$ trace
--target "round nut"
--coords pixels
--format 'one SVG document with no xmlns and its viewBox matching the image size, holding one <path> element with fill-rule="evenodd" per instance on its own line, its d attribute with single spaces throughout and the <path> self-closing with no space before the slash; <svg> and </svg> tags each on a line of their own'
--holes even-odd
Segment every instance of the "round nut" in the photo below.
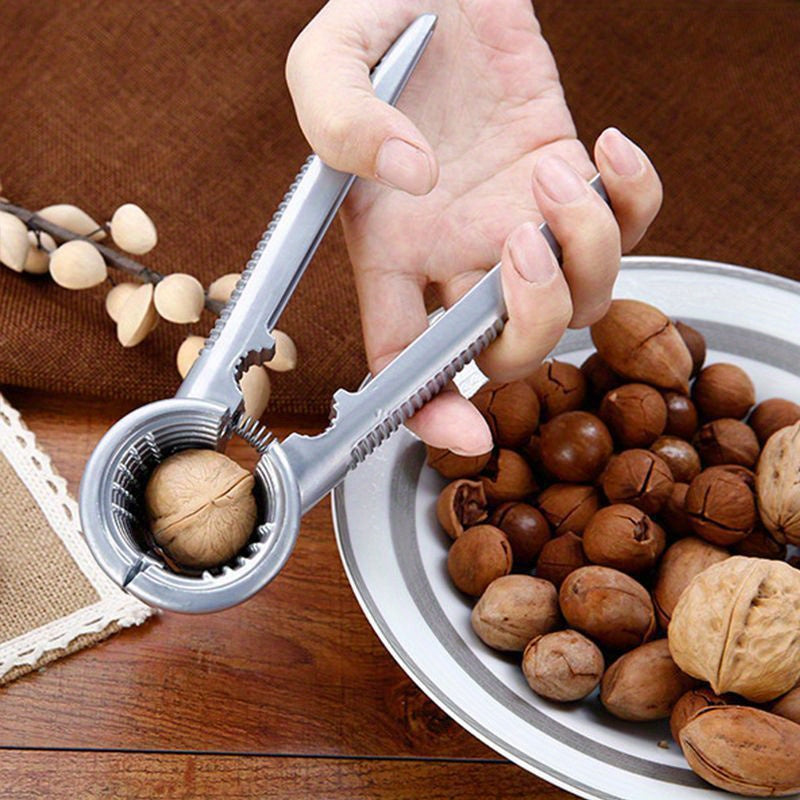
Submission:
<svg viewBox="0 0 800 800">
<path fill-rule="evenodd" d="M 488 515 L 485 493 L 481 482 L 467 479 L 457 479 L 446 486 L 439 495 L 436 507 L 437 519 L 444 530 L 451 538 L 456 539 L 468 528 L 486 520 Z"/>
<path fill-rule="evenodd" d="M 105 309 L 110 318 L 115 322 L 118 322 L 123 308 L 125 304 L 131 295 L 141 284 L 129 282 L 123 282 L 112 287 L 107 294 L 105 300 Z"/>
<path fill-rule="evenodd" d="M 245 372 L 239 382 L 244 402 L 243 409 L 245 415 L 257 420 L 262 416 L 268 404 L 271 393 L 271 385 L 269 375 L 266 369 L 260 365 L 252 365 Z"/>
<path fill-rule="evenodd" d="M 253 495 L 254 479 L 250 473 L 222 454 L 211 450 L 183 450 L 165 459 L 154 471 L 145 489 L 145 502 L 154 541 L 178 564 L 195 569 L 203 569 L 219 565 L 229 560 L 244 546 L 254 529 L 257 513 L 256 501 Z"/>
<path fill-rule="evenodd" d="M 153 286 L 148 283 L 140 286 L 131 292 L 119 312 L 117 323 L 117 337 L 122 347 L 132 347 L 139 344 L 157 326 L 158 318 L 153 302 Z"/>
<path fill-rule="evenodd" d="M 571 572 L 560 586 L 559 600 L 562 613 L 569 625 L 588 635 L 602 646 L 619 651 L 629 650 L 649 640 L 654 634 L 656 627 L 655 614 L 649 593 L 641 584 L 623 572 L 602 566 L 586 566 Z"/>
<path fill-rule="evenodd" d="M 671 473 L 674 480 L 681 483 L 689 483 L 701 470 L 701 463 L 699 454 L 689 442 L 675 436 L 661 436 L 650 446 L 650 450 L 657 455 L 665 462 Z"/>
<path fill-rule="evenodd" d="M 519 567 L 525 567 L 534 564 L 543 547 L 551 538 L 550 526 L 544 516 L 534 507 L 526 503 L 512 501 L 501 505 L 492 513 L 489 523 L 502 530 L 508 539 L 512 549 L 514 563 Z"/>
<path fill-rule="evenodd" d="M 606 393 L 621 384 L 622 380 L 603 360 L 596 351 L 584 361 L 580 368 L 587 382 L 587 390 L 594 401 L 599 402 Z"/>
<path fill-rule="evenodd" d="M 111 236 L 116 245 L 126 252 L 138 255 L 146 254 L 157 245 L 157 234 L 155 226 L 150 218 L 139 206 L 132 203 L 126 203 L 116 209 L 110 222 Z"/>
<path fill-rule="evenodd" d="M 800 684 L 799 684 L 777 700 L 769 709 L 772 713 L 800 724 Z"/>
<path fill-rule="evenodd" d="M 543 635 L 530 641 L 523 654 L 522 669 L 528 684 L 538 695 L 557 702 L 569 702 L 579 700 L 591 694 L 600 682 L 604 669 L 604 660 L 601 651 L 591 640 L 574 630 L 563 630 Z"/>
<path fill-rule="evenodd" d="M 745 538 L 753 529 L 757 521 L 757 515 L 751 475 L 737 467 L 717 466 L 706 469 L 693 479 L 689 486 L 685 501 L 685 508 L 694 532 L 699 536 L 715 544 L 729 546 Z"/>
<path fill-rule="evenodd" d="M 695 377 L 703 367 L 706 356 L 706 341 L 702 334 L 692 327 L 680 321 L 676 321 L 675 325 L 678 331 L 688 348 L 693 362 L 691 377 Z"/>
<path fill-rule="evenodd" d="M 201 283 L 191 275 L 183 273 L 173 273 L 165 277 L 156 285 L 154 297 L 156 311 L 163 319 L 175 323 L 183 324 L 197 322 L 203 309 L 205 301 L 204 291 Z"/>
<path fill-rule="evenodd" d="M 535 391 L 524 380 L 508 383 L 487 383 L 472 396 L 471 401 L 481 413 L 488 425 L 494 441 L 499 447 L 512 448 L 520 447 L 528 441 L 538 426 L 540 409 L 538 398 Z"/>
<path fill-rule="evenodd" d="M 725 363 L 717 363 L 704 368 L 698 375 L 692 390 L 692 397 L 700 413 L 708 420 L 723 418 L 743 419 L 755 402 L 755 389 L 752 381 L 742 368 L 736 365 Z"/>
<path fill-rule="evenodd" d="M 26 273 L 33 274 L 46 274 L 49 270 L 49 265 L 50 253 L 56 249 L 56 244 L 54 239 L 48 234 L 42 231 L 28 231 L 27 238 L 28 236 L 29 247 L 23 268 Z"/>
<path fill-rule="evenodd" d="M 90 242 L 82 240 L 71 240 L 60 245 L 50 255 L 50 275 L 56 283 L 66 289 L 77 290 L 89 288 L 104 282 L 107 277 L 107 267 L 102 255 Z"/>
<path fill-rule="evenodd" d="M 237 272 L 233 272 L 221 276 L 213 281 L 208 288 L 208 298 L 211 300 L 224 303 L 228 302 L 235 287 L 241 277 L 241 273 Z"/>
<path fill-rule="evenodd" d="M 709 567 L 694 577 L 680 596 L 672 614 L 668 632 L 671 653 L 678 666 L 688 674 L 708 682 L 716 693 L 734 692 L 754 702 L 767 702 L 783 694 L 800 682 L 800 638 L 796 621 L 800 618 L 800 573 L 787 564 L 779 561 L 733 556 Z"/>
<path fill-rule="evenodd" d="M 490 583 L 473 609 L 471 619 L 473 630 L 488 646 L 503 651 L 523 651 L 531 639 L 554 630 L 561 622 L 556 589 L 551 583 L 531 576 L 518 574 L 501 576 Z"/>
<path fill-rule="evenodd" d="M 760 558 L 785 560 L 788 552 L 787 545 L 778 541 L 762 526 L 757 524 L 754 530 L 746 537 L 733 545 L 732 552 L 737 555 Z"/>
<path fill-rule="evenodd" d="M 510 545 L 502 531 L 490 525 L 478 525 L 468 529 L 455 540 L 449 551 L 447 563 L 449 574 L 456 587 L 466 594 L 476 597 L 480 597 L 492 581 L 510 572 L 512 564 L 512 553 Z"/>
<path fill-rule="evenodd" d="M 674 483 L 670 469 L 660 457 L 651 451 L 640 449 L 627 450 L 612 458 L 603 473 L 601 481 L 603 490 L 611 503 L 627 503 L 651 515 L 657 513 L 663 506 L 670 494 Z"/>
<path fill-rule="evenodd" d="M 760 517 L 766 527 L 777 541 L 800 546 L 800 469 L 800 421 L 791 426 L 783 428 L 771 436 L 764 448 L 757 466 L 756 485 Z"/>
<path fill-rule="evenodd" d="M 0 211 L 0 262 L 14 271 L 23 272 L 30 247 L 27 227 L 20 219 L 11 213 Z"/>
<path fill-rule="evenodd" d="M 755 407 L 747 423 L 756 433 L 759 443 L 763 446 L 772 435 L 780 429 L 794 424 L 800 420 L 800 404 L 781 398 L 772 398 L 762 402 Z"/>
<path fill-rule="evenodd" d="M 514 500 L 521 500 L 534 492 L 537 487 L 531 468 L 522 456 L 513 450 L 501 449 L 494 453 L 490 458 L 484 469 L 480 479 L 484 485 L 487 499 L 491 505 Z"/>
<path fill-rule="evenodd" d="M 489 461 L 492 455 L 492 451 L 476 456 L 461 456 L 447 449 L 433 447 L 426 444 L 427 458 L 427 464 L 445 478 L 451 480 L 459 478 L 475 477 L 480 473 Z"/>
<path fill-rule="evenodd" d="M 537 394 L 540 403 L 542 419 L 547 420 L 564 412 L 582 409 L 586 396 L 587 388 L 586 379 L 581 369 L 569 363 L 555 360 L 550 360 L 542 363 L 532 376 L 527 379 Z"/>
<path fill-rule="evenodd" d="M 101 225 L 79 207 L 69 204 L 55 204 L 43 208 L 36 212 L 38 216 L 56 225 L 81 236 L 88 237 L 96 241 L 100 241 L 106 237 L 106 232 Z"/>
<path fill-rule="evenodd" d="M 670 718 L 670 728 L 673 739 L 679 744 L 679 733 L 697 712 L 707 707 L 725 705 L 729 704 L 727 698 L 716 694 L 708 687 L 696 687 L 683 694 L 674 706 Z"/>
<path fill-rule="evenodd" d="M 602 679 L 600 697 L 605 708 L 617 718 L 634 721 L 645 721 L 667 718 L 680 697 L 698 682 L 681 671 L 671 657 L 667 640 L 661 639 L 640 646 L 618 658 L 608 669 Z"/>
<path fill-rule="evenodd" d="M 537 561 L 536 576 L 549 581 L 559 588 L 569 574 L 589 563 L 584 553 L 582 539 L 572 532 L 568 531 L 545 543 Z"/>
<path fill-rule="evenodd" d="M 687 396 L 678 392 L 668 391 L 662 393 L 667 409 L 667 421 L 664 431 L 664 435 L 674 436 L 690 441 L 698 428 L 699 418 L 697 410 L 691 399 Z"/>
<path fill-rule="evenodd" d="M 760 449 L 755 432 L 742 421 L 729 418 L 720 418 L 707 423 L 699 429 L 694 439 L 694 446 L 706 466 L 736 464 L 753 468 L 758 458 Z"/>
<path fill-rule="evenodd" d="M 583 536 L 583 549 L 588 559 L 593 563 L 632 573 L 642 572 L 653 567 L 665 548 L 666 538 L 663 529 L 655 523 L 640 509 L 628 504 L 614 504 L 598 511 L 587 526 Z"/>
<path fill-rule="evenodd" d="M 675 538 L 682 537 L 692 533 L 691 521 L 685 510 L 685 499 L 689 488 L 688 484 L 676 482 L 673 487 L 671 492 L 660 512 L 660 520 L 667 533 Z"/>
<path fill-rule="evenodd" d="M 695 577 L 709 567 L 730 557 L 728 551 L 696 537 L 687 537 L 676 542 L 667 549 L 660 563 L 652 596 L 658 620 L 661 627 L 666 630 L 675 607 L 682 593 Z"/>
<path fill-rule="evenodd" d="M 613 389 L 604 396 L 598 414 L 608 427 L 616 441 L 624 448 L 648 447 L 664 430 L 667 420 L 667 409 L 664 399 L 658 391 L 650 386 L 639 383 L 630 383 Z"/>
<path fill-rule="evenodd" d="M 275 341 L 275 352 L 272 359 L 264 363 L 265 366 L 274 371 L 279 372 L 286 372 L 295 369 L 297 362 L 297 350 L 294 342 L 285 332 L 273 328 L 272 335 Z"/>
<path fill-rule="evenodd" d="M 205 340 L 202 336 L 190 335 L 183 340 L 176 354 L 176 365 L 181 378 L 185 378 L 192 366 L 199 356 L 200 352 L 205 344 Z"/>
<path fill-rule="evenodd" d="M 543 425 L 540 431 L 542 463 L 549 472 L 561 481 L 582 483 L 594 481 L 600 474 L 613 453 L 613 444 L 610 433 L 603 422 L 594 415 L 581 411 L 572 411 L 558 415 Z"/>
<path fill-rule="evenodd" d="M 601 503 L 600 496 L 594 487 L 585 485 L 564 483 L 562 484 L 553 484 L 542 491 L 539 495 L 537 501 L 540 510 L 552 527 L 556 535 L 571 531 L 581 535 L 591 519 L 600 507 Z"/>
</svg>

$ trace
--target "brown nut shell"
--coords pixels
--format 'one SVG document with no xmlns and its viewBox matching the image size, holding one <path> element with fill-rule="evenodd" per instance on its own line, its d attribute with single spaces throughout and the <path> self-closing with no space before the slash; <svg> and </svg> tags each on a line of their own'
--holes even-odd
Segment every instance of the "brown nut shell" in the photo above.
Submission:
<svg viewBox="0 0 800 800">
<path fill-rule="evenodd" d="M 544 421 L 565 412 L 582 409 L 586 398 L 587 388 L 586 379 L 581 369 L 570 363 L 554 360 L 550 360 L 542 363 L 532 376 L 527 379 L 539 398 L 541 409 L 541 416 Z"/>
<path fill-rule="evenodd" d="M 742 421 L 729 418 L 720 418 L 707 423 L 699 429 L 693 441 L 695 448 L 706 466 L 729 464 L 736 464 L 750 468 L 755 465 L 759 455 L 760 448 L 755 432 Z"/>
<path fill-rule="evenodd" d="M 438 521 L 447 534 L 454 539 L 458 538 L 466 529 L 488 519 L 488 509 L 483 484 L 479 481 L 473 481 L 466 479 L 459 479 L 447 485 L 440 494 L 437 500 L 436 512 Z"/>
<path fill-rule="evenodd" d="M 675 325 L 678 331 L 688 348 L 693 362 L 691 377 L 695 377 L 703 367 L 706 356 L 706 342 L 704 336 L 694 328 L 680 321 L 676 321 Z"/>
<path fill-rule="evenodd" d="M 770 708 L 771 713 L 776 714 L 800 724 L 800 684 L 799 684 L 777 700 Z"/>
<path fill-rule="evenodd" d="M 685 483 L 675 482 L 671 492 L 660 512 L 659 519 L 664 528 L 666 533 L 674 539 L 688 535 L 692 532 L 690 519 L 685 510 L 685 500 L 689 486 Z"/>
<path fill-rule="evenodd" d="M 709 567 L 730 557 L 729 551 L 698 538 L 690 536 L 676 542 L 667 549 L 660 563 L 652 596 L 659 623 L 662 629 L 666 630 L 675 607 L 681 595 L 693 578 Z"/>
<path fill-rule="evenodd" d="M 687 484 L 700 473 L 702 468 L 699 454 L 690 443 L 676 436 L 661 436 L 650 446 L 650 450 L 661 458 L 669 468 L 674 481 Z"/>
<path fill-rule="evenodd" d="M 642 383 L 629 383 L 609 391 L 602 400 L 599 412 L 599 416 L 607 425 L 617 443 L 624 448 L 649 447 L 663 432 L 667 422 L 667 409 L 663 396 L 655 389 Z"/>
<path fill-rule="evenodd" d="M 696 378 L 692 391 L 692 398 L 700 414 L 707 420 L 723 418 L 743 419 L 755 402 L 755 390 L 752 380 L 742 368 L 736 365 L 725 363 L 716 363 L 702 369 Z"/>
<path fill-rule="evenodd" d="M 514 500 L 521 500 L 535 492 L 537 487 L 533 473 L 527 461 L 515 451 L 506 449 L 499 449 L 490 459 L 486 465 L 480 479 L 483 484 L 487 499 L 490 504 L 497 504 Z"/>
<path fill-rule="evenodd" d="M 609 310 L 603 318 L 591 326 L 591 336 L 599 354 L 614 372 L 631 380 L 646 383 L 656 387 L 688 393 L 689 379 L 693 366 L 692 357 L 682 337 L 670 319 L 655 307 L 641 301 L 623 299 L 612 301 Z"/>
<path fill-rule="evenodd" d="M 493 439 L 497 446 L 508 448 L 519 448 L 527 442 L 539 426 L 540 404 L 536 393 L 526 381 L 516 381 L 508 383 L 488 383 L 482 387 L 472 396 L 471 401 L 480 412 L 489 426 Z"/>
<path fill-rule="evenodd" d="M 515 565 L 523 568 L 534 564 L 543 547 L 551 537 L 550 527 L 544 516 L 535 508 L 527 503 L 512 501 L 499 506 L 492 514 L 489 523 L 502 530 L 507 537 L 511 546 Z"/>
<path fill-rule="evenodd" d="M 757 708 L 731 705 L 709 707 L 701 710 L 684 726 L 679 735 L 680 745 L 690 766 L 701 778 L 721 789 L 747 796 L 787 796 L 800 791 L 800 725 Z"/>
<path fill-rule="evenodd" d="M 781 429 L 770 438 L 765 446 L 759 459 L 756 475 L 756 487 L 760 517 L 766 527 L 777 541 L 800 546 L 800 421 L 793 425 Z"/>
<path fill-rule="evenodd" d="M 626 503 L 636 507 L 651 515 L 658 513 L 670 495 L 674 483 L 672 474 L 666 463 L 656 453 L 641 449 L 630 449 L 622 452 L 611 459 L 604 472 L 601 481 L 603 490 L 611 503 Z"/>
<path fill-rule="evenodd" d="M 529 575 L 516 574 L 499 577 L 490 583 L 474 607 L 471 616 L 472 629 L 488 646 L 501 651 L 523 651 L 531 639 L 553 631 L 561 622 L 556 588 L 549 582 Z"/>
<path fill-rule="evenodd" d="M 588 638 L 576 631 L 567 629 L 546 634 L 532 640 L 525 649 L 522 662 L 522 669 L 529 686 L 539 695 L 555 702 L 570 702 L 580 700 L 592 693 L 600 682 L 604 669 L 604 658 L 599 648 Z"/>
<path fill-rule="evenodd" d="M 592 486 L 576 484 L 560 483 L 549 486 L 539 494 L 537 501 L 540 510 L 553 528 L 556 535 L 571 531 L 578 534 L 582 534 L 586 526 L 601 505 L 601 499 L 596 489 Z"/>
<path fill-rule="evenodd" d="M 770 398 L 758 404 L 752 412 L 748 420 L 748 424 L 756 433 L 759 443 L 763 446 L 772 435 L 780 429 L 794 424 L 800 420 L 800 404 L 783 398 Z"/>
<path fill-rule="evenodd" d="M 679 733 L 697 712 L 707 707 L 728 705 L 730 698 L 726 696 L 720 696 L 707 687 L 696 687 L 684 693 L 674 706 L 670 716 L 670 730 L 673 739 L 679 743 Z"/>
<path fill-rule="evenodd" d="M 447 564 L 449 574 L 456 587 L 464 593 L 478 598 L 493 580 L 509 573 L 512 565 L 512 554 L 510 544 L 501 530 L 489 525 L 478 525 L 468 529 L 454 541 L 449 550 Z"/>
<path fill-rule="evenodd" d="M 595 402 L 599 402 L 608 391 L 620 385 L 623 381 L 603 360 L 596 351 L 584 361 L 580 368 L 587 382 L 587 393 Z"/>
<path fill-rule="evenodd" d="M 649 593 L 641 584 L 623 572 L 602 566 L 586 566 L 571 572 L 560 586 L 559 599 L 562 613 L 568 624 L 589 636 L 602 646 L 621 651 L 633 649 L 651 638 L 656 630 L 655 613 Z"/>
<path fill-rule="evenodd" d="M 597 417 L 585 411 L 571 411 L 559 415 L 542 425 L 540 432 L 540 455 L 543 466 L 560 481 L 583 483 L 592 482 L 599 476 L 613 452 L 613 442 L 607 426 Z"/>
<path fill-rule="evenodd" d="M 475 477 L 482 471 L 492 456 L 492 451 L 476 456 L 461 456 L 445 448 L 436 448 L 426 444 L 427 458 L 427 464 L 444 477 L 450 480 Z"/>
<path fill-rule="evenodd" d="M 588 565 L 588 560 L 585 555 L 581 538 L 572 532 L 566 532 L 549 541 L 544 545 L 537 561 L 536 576 L 549 581 L 559 588 L 568 575 L 581 567 Z"/>
<path fill-rule="evenodd" d="M 716 693 L 734 692 L 754 702 L 767 702 L 785 693 L 800 681 L 800 636 L 797 629 L 800 616 L 800 573 L 784 562 L 734 556 L 706 569 L 695 577 L 681 595 L 674 609 L 668 631 L 670 650 L 675 661 L 685 672 L 709 683 Z"/>
<path fill-rule="evenodd" d="M 733 554 L 744 556 L 760 558 L 785 560 L 788 552 L 787 545 L 779 542 L 762 526 L 757 524 L 756 528 L 746 537 L 732 546 L 731 550 Z"/>
<path fill-rule="evenodd" d="M 690 441 L 694 435 L 699 425 L 699 416 L 693 401 L 686 395 L 673 391 L 666 391 L 662 393 L 667 409 L 667 421 L 664 431 L 664 435 L 675 436 Z"/>
<path fill-rule="evenodd" d="M 604 674 L 601 684 L 600 699 L 606 709 L 618 718 L 633 721 L 643 721 L 667 718 L 682 695 L 697 684 L 696 680 L 681 671 L 671 657 L 667 640 L 662 639 L 641 645 L 614 661 Z"/>
<path fill-rule="evenodd" d="M 636 507 L 626 504 L 615 504 L 599 510 L 591 520 L 583 535 L 583 546 L 585 554 L 591 562 L 630 573 L 642 572 L 653 567 L 665 548 L 666 537 L 662 528 L 651 520 L 649 516 Z"/>
<path fill-rule="evenodd" d="M 706 469 L 692 480 L 686 495 L 685 508 L 694 531 L 698 536 L 720 546 L 729 546 L 745 538 L 755 527 L 757 520 L 756 504 L 749 472 L 741 467 L 716 466 Z"/>
</svg>

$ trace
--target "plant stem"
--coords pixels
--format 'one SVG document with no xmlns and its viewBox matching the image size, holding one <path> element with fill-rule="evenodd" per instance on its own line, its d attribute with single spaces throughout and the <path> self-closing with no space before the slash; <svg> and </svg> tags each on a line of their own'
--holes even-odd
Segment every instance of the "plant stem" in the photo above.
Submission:
<svg viewBox="0 0 800 800">
<path fill-rule="evenodd" d="M 11 214 L 19 218 L 32 231 L 40 230 L 49 234 L 58 241 L 82 240 L 87 241 L 97 249 L 108 264 L 131 275 L 140 281 L 155 284 L 162 280 L 165 276 L 126 256 L 112 249 L 85 236 L 80 235 L 46 220 L 34 212 L 7 202 L 0 202 L 0 210 Z M 222 302 L 209 299 L 206 294 L 205 307 L 213 313 L 218 315 L 224 306 Z"/>
</svg>

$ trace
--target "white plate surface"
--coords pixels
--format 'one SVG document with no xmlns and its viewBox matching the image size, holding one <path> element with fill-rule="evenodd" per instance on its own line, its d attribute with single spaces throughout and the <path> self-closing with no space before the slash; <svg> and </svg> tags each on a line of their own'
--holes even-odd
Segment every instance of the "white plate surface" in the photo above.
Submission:
<svg viewBox="0 0 800 800">
<path fill-rule="evenodd" d="M 693 775 L 669 734 L 667 722 L 633 724 L 614 719 L 604 711 L 596 697 L 569 707 L 550 703 L 530 692 L 515 658 L 488 649 L 472 631 L 469 620 L 471 603 L 452 586 L 445 569 L 449 539 L 440 531 L 435 515 L 435 500 L 445 481 L 424 464 L 425 447 L 403 428 L 351 474 L 333 495 L 333 513 L 340 552 L 351 584 L 363 610 L 379 637 L 411 679 L 451 717 L 497 752 L 547 780 L 584 797 L 611 800 L 730 798 L 729 794 L 715 790 Z M 624 259 L 614 296 L 642 299 L 698 328 L 709 340 L 708 363 L 723 360 L 742 365 L 754 379 L 759 400 L 778 395 L 800 402 L 800 284 L 774 276 L 718 263 L 675 258 L 631 257 Z M 592 349 L 587 331 L 569 331 L 553 354 L 578 365 Z M 471 394 L 484 379 L 477 369 L 469 366 L 457 380 L 464 394 Z M 669 741 L 668 750 L 657 746 L 661 740 Z"/>
</svg>

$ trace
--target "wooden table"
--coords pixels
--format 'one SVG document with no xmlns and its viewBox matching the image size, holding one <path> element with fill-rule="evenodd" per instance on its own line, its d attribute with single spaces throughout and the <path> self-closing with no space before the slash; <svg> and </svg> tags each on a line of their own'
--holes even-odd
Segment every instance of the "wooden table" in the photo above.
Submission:
<svg viewBox="0 0 800 800">
<path fill-rule="evenodd" d="M 277 579 L 249 602 L 228 611 L 199 618 L 165 613 L 135 629 L 127 629 L 94 647 L 57 662 L 0 690 L 0 797 L 5 798 L 263 798 L 459 798 L 567 798 L 572 797 L 498 757 L 449 718 L 420 693 L 384 649 L 358 607 L 342 569 L 334 539 L 327 499 L 305 517 L 295 553 Z M 129 409 L 124 405 L 8 389 L 3 393 L 18 410 L 75 492 L 86 460 L 101 434 Z M 323 421 L 285 418 L 271 422 L 279 436 L 290 429 L 317 430 Z M 233 455 L 247 459 L 244 445 Z"/>
</svg>

